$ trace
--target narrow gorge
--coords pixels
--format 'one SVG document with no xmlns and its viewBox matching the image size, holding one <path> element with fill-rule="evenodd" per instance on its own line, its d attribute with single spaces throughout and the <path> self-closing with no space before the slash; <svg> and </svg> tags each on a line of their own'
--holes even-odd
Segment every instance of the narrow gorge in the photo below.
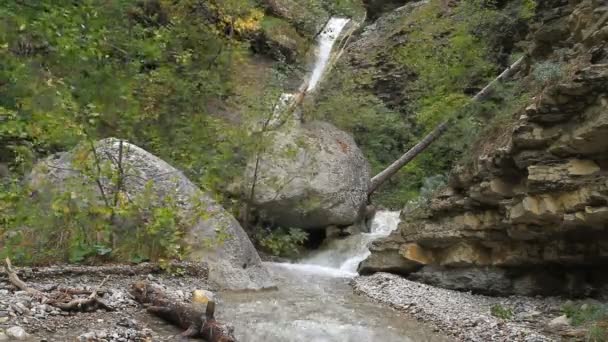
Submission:
<svg viewBox="0 0 608 342">
<path fill-rule="evenodd" d="M 600 0 L 199 0 L 167 1 L 163 0 L 58 2 L 14 1 L 0 5 L 0 254 L 0 341 L 149 341 L 202 340 L 212 342 L 251 341 L 527 341 L 608 341 L 608 4 Z"/>
</svg>

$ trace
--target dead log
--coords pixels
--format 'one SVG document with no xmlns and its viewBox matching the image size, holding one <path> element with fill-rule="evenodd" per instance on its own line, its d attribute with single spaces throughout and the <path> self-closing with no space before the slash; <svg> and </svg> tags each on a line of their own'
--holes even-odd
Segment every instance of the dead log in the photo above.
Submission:
<svg viewBox="0 0 608 342">
<path fill-rule="evenodd" d="M 73 299 L 72 296 L 75 293 L 83 293 L 85 290 L 66 288 L 62 288 L 63 291 L 55 291 L 50 293 L 46 293 L 28 286 L 23 280 L 21 280 L 13 268 L 10 259 L 7 257 L 5 261 L 6 265 L 5 269 L 8 276 L 9 282 L 19 289 L 27 293 L 34 298 L 45 304 L 47 304 L 65 311 L 82 311 L 86 312 L 95 311 L 98 309 L 103 309 L 109 311 L 113 311 L 114 309 L 101 301 L 98 296 L 99 289 L 105 284 L 109 276 L 104 279 L 97 288 L 90 292 L 89 296 L 85 298 L 79 298 Z"/>
<path fill-rule="evenodd" d="M 23 279 L 34 278 L 46 278 L 64 276 L 74 276 L 85 275 L 89 276 L 93 275 L 98 276 L 114 275 L 125 276 L 156 274 L 167 272 L 157 263 L 144 262 L 139 264 L 116 264 L 92 266 L 84 265 L 58 265 L 43 267 L 23 267 L 19 269 L 19 273 Z M 169 266 L 183 271 L 185 275 L 196 276 L 202 278 L 206 278 L 208 273 L 207 265 L 203 263 L 198 263 L 178 261 L 172 261 Z M 0 271 L 0 277 L 8 276 L 5 272 Z"/>
<path fill-rule="evenodd" d="M 141 281 L 130 284 L 129 293 L 133 296 L 135 300 L 145 306 L 148 312 L 184 329 L 180 336 L 183 337 L 200 337 L 209 342 L 236 342 L 232 327 L 216 321 L 214 317 L 215 306 L 215 302 L 210 299 L 204 311 L 202 305 L 180 302 L 168 297 L 160 287 L 145 281 Z"/>
</svg>

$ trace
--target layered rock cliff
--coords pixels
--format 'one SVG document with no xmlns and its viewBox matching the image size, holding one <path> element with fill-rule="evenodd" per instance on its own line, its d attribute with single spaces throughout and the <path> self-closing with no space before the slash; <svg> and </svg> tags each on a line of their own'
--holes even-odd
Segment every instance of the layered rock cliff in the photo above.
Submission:
<svg viewBox="0 0 608 342">
<path fill-rule="evenodd" d="M 419 281 L 448 288 L 493 294 L 544 294 L 595 295 L 607 289 L 608 277 L 604 272 L 608 258 L 608 57 L 608 6 L 596 1 L 584 0 L 555 3 L 544 10 L 537 26 L 529 38 L 530 42 L 528 68 L 519 74 L 522 79 L 530 78 L 535 65 L 551 63 L 560 66 L 564 73 L 558 80 L 548 81 L 535 91 L 530 89 L 535 96 L 505 124 L 489 128 L 474 145 L 470 160 L 460 162 L 451 172 L 448 186 L 442 189 L 422 207 L 402 213 L 403 222 L 391 236 L 372 245 L 372 255 L 360 265 L 359 271 L 364 274 L 380 271 L 399 273 Z"/>
</svg>

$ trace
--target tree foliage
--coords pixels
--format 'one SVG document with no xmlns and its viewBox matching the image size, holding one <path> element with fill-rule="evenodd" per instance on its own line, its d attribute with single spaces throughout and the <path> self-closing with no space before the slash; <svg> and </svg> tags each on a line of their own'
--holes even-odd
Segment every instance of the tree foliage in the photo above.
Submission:
<svg viewBox="0 0 608 342">
<path fill-rule="evenodd" d="M 385 41 L 382 50 L 355 51 L 357 64 L 343 59 L 335 68 L 323 90 L 318 102 L 308 107 L 308 115 L 330 121 L 352 133 L 370 162 L 374 173 L 378 173 L 409 149 L 439 123 L 449 117 L 459 117 L 454 126 L 438 141 L 390 180 L 390 185 L 382 187 L 373 197 L 382 204 L 397 208 L 417 196 L 426 178 L 447 173 L 455 160 L 461 157 L 486 121 L 488 113 L 493 113 L 504 101 L 472 106 L 468 105 L 470 97 L 510 63 L 503 65 L 503 55 L 512 53 L 504 50 L 506 36 L 510 35 L 510 49 L 513 50 L 514 31 L 524 30 L 534 10 L 534 1 L 511 1 L 506 5 L 494 1 L 476 0 L 460 1 L 456 6 L 446 6 L 444 1 L 432 0 L 427 4 L 416 8 L 409 14 L 387 19 L 375 28 Z M 506 97 L 517 96 L 517 91 L 505 86 Z"/>
<path fill-rule="evenodd" d="M 146 211 L 143 206 L 144 200 L 121 201 L 100 205 L 90 199 L 91 195 L 74 191 L 47 194 L 51 207 L 28 206 L 29 191 L 21 180 L 40 158 L 106 137 L 112 136 L 127 140 L 147 150 L 179 168 L 205 190 L 219 194 L 236 178 L 242 175 L 242 166 L 256 149 L 256 136 L 249 134 L 250 123 L 267 114 L 272 106 L 259 95 L 259 89 L 274 96 L 283 84 L 261 72 L 282 68 L 279 62 L 257 73 L 256 82 L 242 83 L 245 72 L 257 68 L 256 61 L 249 48 L 250 39 L 261 27 L 265 11 L 253 0 L 210 1 L 190 0 L 178 1 L 153 0 L 69 1 L 4 1 L 0 6 L 0 106 L 0 166 L 9 165 L 11 177 L 0 177 L 0 236 L 10 236 L 2 241 L 16 248 L 4 251 L 24 255 L 23 261 L 33 262 L 33 251 L 41 251 L 50 260 L 63 258 L 74 261 L 97 255 L 155 259 L 180 256 L 183 252 L 176 250 L 183 226 L 175 215 L 175 207 L 169 199 L 163 208 Z M 141 222 L 140 230 L 124 240 L 142 242 L 141 246 L 121 249 L 135 251 L 140 257 L 125 254 L 100 236 L 115 232 L 118 215 L 130 222 Z M 55 244 L 63 247 L 57 256 L 43 247 Z M 40 234 L 35 247 L 27 234 Z"/>
</svg>

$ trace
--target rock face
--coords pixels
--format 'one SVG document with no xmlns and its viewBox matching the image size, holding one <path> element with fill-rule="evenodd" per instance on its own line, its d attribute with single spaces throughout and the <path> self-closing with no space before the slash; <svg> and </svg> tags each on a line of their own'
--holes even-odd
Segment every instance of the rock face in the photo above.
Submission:
<svg viewBox="0 0 608 342">
<path fill-rule="evenodd" d="M 285 127 L 271 133 L 272 145 L 259 160 L 257 181 L 255 186 L 254 207 L 266 218 L 283 227 L 297 227 L 307 229 L 321 229 L 330 225 L 347 226 L 356 222 L 364 216 L 368 185 L 370 178 L 370 168 L 364 156 L 350 136 L 346 133 L 325 122 L 313 122 L 295 126 Z M 252 181 L 255 168 L 255 161 L 250 161 L 246 171 L 246 179 Z"/>
<path fill-rule="evenodd" d="M 498 127 L 475 144 L 473 161 L 458 165 L 452 170 L 448 187 L 436 194 L 426 206 L 403 213 L 397 237 L 375 243 L 371 249 L 372 255 L 360 265 L 360 272 L 367 273 L 386 270 L 407 275 L 412 279 L 447 288 L 495 294 L 542 294 L 593 295 L 606 290 L 608 281 L 605 271 L 608 258 L 608 66 L 606 39 L 597 39 L 608 31 L 608 8 L 592 1 L 581 1 L 573 8 L 564 6 L 554 9 L 552 21 L 559 20 L 567 29 L 566 33 L 560 31 L 560 51 L 550 52 L 545 45 L 541 58 L 565 53 L 569 55 L 571 73 L 557 82 L 549 84 L 519 112 L 509 127 Z M 545 30 L 539 30 L 533 50 L 548 39 Z"/>
<path fill-rule="evenodd" d="M 110 137 L 96 143 L 95 150 L 102 163 L 116 170 L 118 160 L 122 159 L 122 169 L 125 174 L 123 191 L 130 197 L 143 192 L 150 180 L 152 185 L 152 195 L 160 200 L 169 195 L 174 196 L 181 210 L 179 214 L 186 218 L 200 216 L 186 232 L 185 242 L 192 249 L 189 258 L 193 261 L 203 261 L 209 263 L 209 279 L 221 287 L 228 289 L 258 289 L 272 286 L 268 272 L 264 267 L 257 252 L 248 237 L 234 217 L 198 188 L 181 172 L 162 160 L 137 146 Z M 80 186 L 99 195 L 101 201 L 99 189 L 92 179 L 75 170 L 72 164 L 79 151 L 74 151 L 54 155 L 38 164 L 30 176 L 32 188 L 42 190 L 49 186 L 63 190 L 68 184 Z M 205 247 L 205 241 L 216 241 L 219 233 L 228 235 L 224 241 L 213 247 Z M 108 178 L 100 177 L 106 196 L 113 196 Z M 202 208 L 205 213 L 199 213 L 198 208 Z"/>
<path fill-rule="evenodd" d="M 284 18 L 295 25 L 296 28 L 307 36 L 312 37 L 319 32 L 330 17 L 328 13 L 319 6 L 310 5 L 305 2 L 294 0 L 264 0 L 263 3 L 269 12 L 279 17 Z"/>
</svg>

